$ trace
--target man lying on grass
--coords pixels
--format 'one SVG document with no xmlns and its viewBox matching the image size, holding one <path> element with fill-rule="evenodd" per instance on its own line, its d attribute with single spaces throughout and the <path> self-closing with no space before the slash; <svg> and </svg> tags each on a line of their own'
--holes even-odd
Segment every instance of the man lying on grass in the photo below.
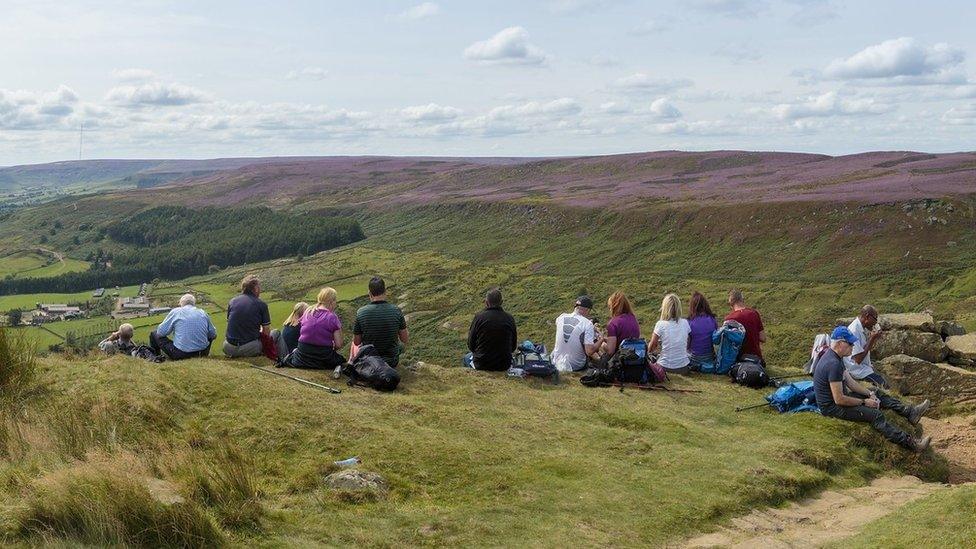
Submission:
<svg viewBox="0 0 976 549">
<path fill-rule="evenodd" d="M 872 392 L 855 380 L 845 367 L 843 359 L 850 355 L 858 339 L 846 326 L 838 326 L 831 335 L 832 343 L 817 363 L 814 375 L 814 386 L 817 403 L 823 415 L 849 421 L 868 423 L 888 440 L 914 452 L 922 452 L 930 445 L 931 437 L 915 438 L 887 420 L 881 409 L 890 409 L 906 418 L 913 425 L 917 425 L 931 403 L 927 400 L 916 406 L 908 406 L 880 389 Z"/>
</svg>

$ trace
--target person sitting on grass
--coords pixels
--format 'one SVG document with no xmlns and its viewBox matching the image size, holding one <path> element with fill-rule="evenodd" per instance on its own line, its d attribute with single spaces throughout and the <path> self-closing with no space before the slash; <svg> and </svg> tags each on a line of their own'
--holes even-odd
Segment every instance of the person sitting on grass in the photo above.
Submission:
<svg viewBox="0 0 976 549">
<path fill-rule="evenodd" d="M 846 369 L 843 358 L 850 356 L 858 339 L 847 327 L 838 326 L 831 335 L 831 345 L 818 360 L 814 373 L 814 389 L 817 403 L 822 415 L 848 421 L 868 423 L 888 440 L 914 452 L 923 452 L 929 445 L 932 437 L 915 438 L 887 420 L 882 410 L 889 409 L 904 417 L 913 425 L 917 425 L 925 412 L 930 406 L 930 401 L 926 400 L 917 406 L 909 406 L 880 390 L 871 391 L 856 381 Z"/>
<path fill-rule="evenodd" d="M 284 365 L 298 368 L 315 369 L 332 369 L 345 363 L 345 359 L 335 350 L 343 345 L 343 339 L 340 319 L 334 312 L 337 305 L 337 291 L 330 287 L 324 287 L 318 294 L 316 304 L 306 310 L 301 319 L 298 342 L 295 352 L 289 356 Z"/>
<path fill-rule="evenodd" d="M 497 287 L 487 291 L 484 302 L 486 308 L 475 315 L 469 329 L 467 343 L 470 353 L 465 356 L 464 365 L 477 370 L 496 371 L 505 371 L 512 366 L 512 355 L 518 346 L 516 325 L 514 317 L 502 309 L 502 293 Z"/>
<path fill-rule="evenodd" d="M 275 343 L 278 353 L 279 361 L 283 361 L 297 348 L 300 334 L 301 323 L 301 319 L 309 306 L 306 302 L 298 302 L 293 306 L 293 310 L 284 322 L 280 330 L 276 329 L 271 331 L 270 335 Z"/>
<path fill-rule="evenodd" d="M 134 334 L 134 329 L 132 325 L 128 323 L 124 323 L 119 326 L 118 330 L 114 332 L 98 344 L 99 350 L 107 354 L 112 354 L 119 353 L 128 355 L 137 346 L 131 341 Z"/>
<path fill-rule="evenodd" d="M 179 307 L 172 309 L 155 330 L 149 334 L 149 346 L 158 355 L 163 354 L 172 360 L 181 360 L 209 355 L 212 342 L 217 336 L 217 332 L 207 312 L 196 307 L 196 300 L 193 294 L 187 293 L 180 298 Z M 168 336 L 173 333 L 172 341 Z"/>
<path fill-rule="evenodd" d="M 712 341 L 712 335 L 718 327 L 715 315 L 712 311 L 706 297 L 697 291 L 692 294 L 689 305 L 688 323 L 690 327 L 690 331 L 688 348 L 690 356 L 690 366 L 692 371 L 701 371 L 703 365 L 708 369 L 713 368 L 716 358 Z"/>
<path fill-rule="evenodd" d="M 254 275 L 246 275 L 241 282 L 242 293 L 231 300 L 228 305 L 227 314 L 228 323 L 222 350 L 226 356 L 233 358 L 263 356 L 262 334 L 270 337 L 270 328 L 271 320 L 268 305 L 259 298 L 261 291 L 260 280 Z"/>
<path fill-rule="evenodd" d="M 889 383 L 882 375 L 876 372 L 873 368 L 870 354 L 883 332 L 874 329 L 877 325 L 879 316 L 877 311 L 872 305 L 865 305 L 860 311 L 858 317 L 853 320 L 848 327 L 857 339 L 853 347 L 852 354 L 844 359 L 847 370 L 855 380 L 868 382 L 885 389 L 889 389 Z"/>
<path fill-rule="evenodd" d="M 606 326 L 607 332 L 605 339 L 604 350 L 607 357 L 612 357 L 617 351 L 620 343 L 627 339 L 640 339 L 641 333 L 639 323 L 635 316 L 631 303 L 623 292 L 617 291 L 608 297 L 607 305 L 611 318 Z"/>
<path fill-rule="evenodd" d="M 745 329 L 746 333 L 737 359 L 741 360 L 749 356 L 757 359 L 761 364 L 765 365 L 762 353 L 761 345 L 767 341 L 761 316 L 755 309 L 747 307 L 741 290 L 733 289 L 729 292 L 728 304 L 732 311 L 724 319 L 738 321 Z"/>
<path fill-rule="evenodd" d="M 555 342 L 551 356 L 552 362 L 560 372 L 567 372 L 580 371 L 586 368 L 588 363 L 594 363 L 600 360 L 598 355 L 606 340 L 603 336 L 597 337 L 595 326 L 591 319 L 593 304 L 592 299 L 588 296 L 584 295 L 577 298 L 572 312 L 561 314 L 556 320 L 556 333 Z"/>
<path fill-rule="evenodd" d="M 370 303 L 362 307 L 357 311 L 355 323 L 353 328 L 354 338 L 350 361 L 354 360 L 356 354 L 362 345 L 370 344 L 374 346 L 379 356 L 391 367 L 397 367 L 401 356 L 409 340 L 409 334 L 406 321 L 400 309 L 387 301 L 385 280 L 377 276 L 371 279 L 368 285 Z"/>
<path fill-rule="evenodd" d="M 675 294 L 666 294 L 662 302 L 660 319 L 655 325 L 652 337 L 648 347 L 651 352 L 660 347 L 657 363 L 669 373 L 685 374 L 690 371 L 690 360 L 688 354 L 688 343 L 690 331 L 690 326 L 687 320 L 682 318 L 681 303 L 680 298 Z"/>
</svg>

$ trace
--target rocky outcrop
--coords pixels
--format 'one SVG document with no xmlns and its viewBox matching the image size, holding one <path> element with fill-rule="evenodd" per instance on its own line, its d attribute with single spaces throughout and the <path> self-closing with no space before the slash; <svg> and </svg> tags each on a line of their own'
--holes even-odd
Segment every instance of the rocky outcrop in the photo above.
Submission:
<svg viewBox="0 0 976 549">
<path fill-rule="evenodd" d="M 906 355 L 934 363 L 944 362 L 948 354 L 948 348 L 939 334 L 921 331 L 897 329 L 899 330 L 886 330 L 878 339 L 872 352 L 872 361 L 898 355 Z"/>
<path fill-rule="evenodd" d="M 354 469 L 348 469 L 336 472 L 329 475 L 325 478 L 325 485 L 330 489 L 351 492 L 361 492 L 370 493 L 374 495 L 385 495 L 388 490 L 388 485 L 386 480 L 380 475 L 376 473 L 356 470 Z"/>
<path fill-rule="evenodd" d="M 958 366 L 971 367 L 976 363 L 976 333 L 971 334 L 950 336 L 946 340 L 946 344 L 949 351 L 948 360 L 950 363 Z"/>
<path fill-rule="evenodd" d="M 895 390 L 904 395 L 921 399 L 928 398 L 938 405 L 945 407 L 949 405 L 957 409 L 976 409 L 976 372 L 941 363 L 937 364 L 914 357 L 903 355 L 896 355 L 874 362 L 874 368 L 887 377 Z M 937 407 L 936 412 L 940 411 Z"/>
<path fill-rule="evenodd" d="M 938 332 L 938 326 L 930 313 L 898 313 L 894 314 L 882 314 L 879 318 L 879 324 L 882 330 L 909 330 L 934 333 Z"/>
<path fill-rule="evenodd" d="M 954 336 L 966 335 L 966 331 L 964 327 L 955 322 L 942 320 L 944 321 L 939 321 L 939 332 L 943 338 L 948 338 Z"/>
</svg>

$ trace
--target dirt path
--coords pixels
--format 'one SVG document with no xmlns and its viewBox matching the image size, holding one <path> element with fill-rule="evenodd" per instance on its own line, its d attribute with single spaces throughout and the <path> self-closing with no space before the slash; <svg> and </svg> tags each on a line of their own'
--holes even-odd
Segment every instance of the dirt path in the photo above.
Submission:
<svg viewBox="0 0 976 549">
<path fill-rule="evenodd" d="M 772 508 L 752 511 L 749 515 L 733 519 L 730 524 L 717 532 L 701 536 L 685 542 L 681 547 L 692 548 L 717 547 L 750 548 L 785 548 L 818 546 L 848 537 L 867 524 L 890 513 L 904 505 L 949 486 L 935 483 L 926 483 L 915 477 L 905 476 L 897 478 L 886 477 L 877 479 L 867 486 L 844 490 L 822 492 L 816 497 L 794 503 L 782 509 Z M 950 464 L 950 484 L 976 482 L 976 414 L 939 419 L 922 418 L 923 431 L 933 437 L 933 448 L 946 457 Z"/>
<path fill-rule="evenodd" d="M 786 548 L 813 547 L 848 537 L 865 525 L 888 514 L 903 505 L 944 488 L 948 485 L 924 482 L 912 475 L 897 478 L 885 477 L 877 479 L 867 486 L 844 490 L 823 492 L 817 497 L 794 503 L 783 509 L 772 508 L 754 511 L 748 515 L 732 520 L 731 524 L 720 531 L 690 540 L 682 546 L 689 548 L 720 547 L 747 548 Z"/>
</svg>

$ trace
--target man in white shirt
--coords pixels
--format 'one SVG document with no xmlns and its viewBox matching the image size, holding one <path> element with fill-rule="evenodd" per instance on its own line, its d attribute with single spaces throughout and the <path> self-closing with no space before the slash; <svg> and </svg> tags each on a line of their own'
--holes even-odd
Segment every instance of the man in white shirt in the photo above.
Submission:
<svg viewBox="0 0 976 549">
<path fill-rule="evenodd" d="M 573 312 L 560 315 L 556 320 L 556 334 L 555 343 L 551 356 L 553 363 L 560 372 L 580 371 L 586 367 L 588 357 L 596 354 L 605 342 L 605 337 L 601 335 L 597 337 L 594 325 L 590 318 L 593 305 L 591 298 L 587 296 L 581 296 L 576 300 Z"/>
<path fill-rule="evenodd" d="M 852 354 L 844 359 L 845 365 L 847 370 L 855 380 L 869 382 L 886 389 L 889 388 L 889 383 L 882 375 L 874 371 L 870 355 L 871 351 L 882 334 L 881 330 L 874 330 L 878 322 L 878 313 L 872 305 L 865 305 L 860 311 L 858 317 L 853 320 L 848 327 L 858 341 L 853 345 Z"/>
</svg>

